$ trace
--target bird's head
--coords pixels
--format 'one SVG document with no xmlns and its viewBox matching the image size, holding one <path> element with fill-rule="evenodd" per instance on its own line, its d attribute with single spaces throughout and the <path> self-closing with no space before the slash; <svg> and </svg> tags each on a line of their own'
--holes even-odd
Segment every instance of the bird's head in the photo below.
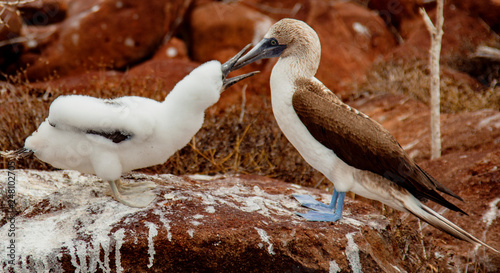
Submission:
<svg viewBox="0 0 500 273">
<path fill-rule="evenodd" d="M 261 59 L 277 57 L 284 58 L 295 58 L 300 65 L 309 71 L 314 71 L 313 76 L 319 65 L 321 50 L 320 42 L 317 33 L 308 25 L 304 22 L 299 20 L 285 18 L 279 21 L 272 26 L 261 41 L 256 45 L 246 54 L 238 60 L 234 66 L 235 70 Z"/>
</svg>

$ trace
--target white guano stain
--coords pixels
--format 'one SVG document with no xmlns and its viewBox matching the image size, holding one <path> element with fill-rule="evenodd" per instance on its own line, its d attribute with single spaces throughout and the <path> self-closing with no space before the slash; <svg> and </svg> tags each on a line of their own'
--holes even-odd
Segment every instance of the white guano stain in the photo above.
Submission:
<svg viewBox="0 0 500 273">
<path fill-rule="evenodd" d="M 329 262 L 329 273 L 336 273 L 341 272 L 341 270 L 339 266 L 335 260 Z"/>
<path fill-rule="evenodd" d="M 500 201 L 500 197 L 498 197 L 493 200 L 493 201 L 489 203 L 489 210 L 483 215 L 482 220 L 482 221 L 486 223 L 486 227 L 484 232 L 484 236 L 486 236 L 486 234 L 490 226 L 492 225 L 493 221 L 497 219 L 499 214 L 499 211 L 498 204 Z"/>
<path fill-rule="evenodd" d="M 125 270 L 124 269 L 121 264 L 121 251 L 120 253 L 121 245 L 122 247 L 124 241 L 123 240 L 125 236 L 125 230 L 122 228 L 115 232 L 113 236 L 116 242 L 115 251 L 115 258 L 116 272 L 119 273 L 123 272 Z"/>
<path fill-rule="evenodd" d="M 215 209 L 213 206 L 207 206 L 205 209 L 206 212 L 209 213 L 215 213 L 216 210 Z"/>
<path fill-rule="evenodd" d="M 187 231 L 188 235 L 192 238 L 194 237 L 194 229 L 188 229 Z"/>
<path fill-rule="evenodd" d="M 351 268 L 354 273 L 362 273 L 362 267 L 360 261 L 359 253 L 359 249 L 358 245 L 354 241 L 353 237 L 355 233 L 354 232 L 346 235 L 347 240 L 348 240 L 345 252 Z"/>
<path fill-rule="evenodd" d="M 268 248 L 267 249 L 269 254 L 274 255 L 275 255 L 275 253 L 273 249 L 273 245 L 270 241 L 270 236 L 268 236 L 265 230 L 255 227 L 255 229 L 258 233 L 262 241 L 268 244 Z"/>
<path fill-rule="evenodd" d="M 148 226 L 149 230 L 148 237 L 148 246 L 149 262 L 147 266 L 149 268 L 151 268 L 153 266 L 154 262 L 154 256 L 156 253 L 155 249 L 154 248 L 154 243 L 153 238 L 158 234 L 157 230 L 157 226 L 153 223 L 149 222 L 145 222 L 145 225 Z"/>
</svg>

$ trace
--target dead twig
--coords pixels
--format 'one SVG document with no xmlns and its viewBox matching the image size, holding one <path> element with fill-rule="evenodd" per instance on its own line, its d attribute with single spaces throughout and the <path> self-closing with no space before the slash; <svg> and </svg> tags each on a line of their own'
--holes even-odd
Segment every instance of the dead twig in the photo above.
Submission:
<svg viewBox="0 0 500 273">
<path fill-rule="evenodd" d="M 434 25 L 424 9 L 420 8 L 420 13 L 431 36 L 430 61 L 431 80 L 430 89 L 431 99 L 430 103 L 431 113 L 431 158 L 437 158 L 441 156 L 441 143 L 440 120 L 440 68 L 439 64 L 443 31 L 442 27 L 444 21 L 443 10 L 444 0 L 438 0 L 437 3 L 436 25 Z"/>
</svg>

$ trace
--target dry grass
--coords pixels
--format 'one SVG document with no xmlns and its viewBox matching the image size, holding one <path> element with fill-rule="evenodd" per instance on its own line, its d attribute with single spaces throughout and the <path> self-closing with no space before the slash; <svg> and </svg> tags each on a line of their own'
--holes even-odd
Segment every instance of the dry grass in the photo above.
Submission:
<svg viewBox="0 0 500 273">
<path fill-rule="evenodd" d="M 365 82 L 358 87 L 360 91 L 375 93 L 385 92 L 406 94 L 429 105 L 430 97 L 429 93 L 430 77 L 426 60 L 415 60 L 414 61 L 398 62 L 387 62 L 375 64 L 368 74 Z M 465 111 L 473 111 L 487 108 L 500 109 L 500 86 L 483 86 L 473 87 L 467 79 L 458 77 L 452 74 L 441 72 L 441 111 L 445 113 L 453 113 Z M 494 73 L 486 77 L 494 77 Z"/>
</svg>

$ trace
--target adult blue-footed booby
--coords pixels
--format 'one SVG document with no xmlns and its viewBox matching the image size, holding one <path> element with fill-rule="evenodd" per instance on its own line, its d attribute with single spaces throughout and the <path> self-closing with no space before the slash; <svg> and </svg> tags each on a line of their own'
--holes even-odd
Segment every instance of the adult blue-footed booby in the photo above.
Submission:
<svg viewBox="0 0 500 273">
<path fill-rule="evenodd" d="M 218 101 L 222 91 L 239 81 L 255 74 L 254 72 L 227 79 L 228 73 L 235 70 L 234 65 L 241 56 L 251 46 L 249 45 L 223 65 L 216 61 L 210 61 L 199 66 L 177 84 L 162 102 L 136 96 L 122 97 L 110 100 L 78 95 L 62 96 L 54 100 L 50 107 L 48 117 L 31 136 L 26 139 L 24 148 L 2 154 L 13 157 L 24 156 L 33 154 L 41 160 L 61 169 L 71 169 L 86 173 L 94 174 L 109 182 L 114 198 L 126 205 L 134 207 L 145 207 L 156 197 L 150 189 L 155 187 L 155 183 L 151 182 L 123 185 L 120 180 L 121 173 L 163 163 L 175 152 L 185 146 L 202 126 L 205 110 Z"/>
<path fill-rule="evenodd" d="M 441 196 L 437 190 L 461 200 L 460 198 L 421 169 L 407 154 L 392 135 L 378 123 L 362 113 L 344 103 L 318 80 L 314 76 L 319 66 L 321 46 L 316 32 L 304 22 L 291 19 L 283 19 L 273 25 L 261 41 L 244 56 L 240 58 L 235 67 L 239 68 L 262 58 L 280 57 L 272 71 L 270 82 L 273 113 L 281 130 L 308 163 L 327 177 L 334 185 L 334 191 L 330 205 L 326 205 L 309 196 L 299 195 L 295 197 L 302 205 L 314 209 L 305 214 L 298 214 L 311 221 L 337 221 L 342 217 L 343 203 L 347 190 L 371 199 L 377 200 L 396 209 L 409 212 L 436 227 L 460 239 L 479 244 L 495 250 L 420 202 L 428 199 L 455 211 L 464 212 Z"/>
</svg>

